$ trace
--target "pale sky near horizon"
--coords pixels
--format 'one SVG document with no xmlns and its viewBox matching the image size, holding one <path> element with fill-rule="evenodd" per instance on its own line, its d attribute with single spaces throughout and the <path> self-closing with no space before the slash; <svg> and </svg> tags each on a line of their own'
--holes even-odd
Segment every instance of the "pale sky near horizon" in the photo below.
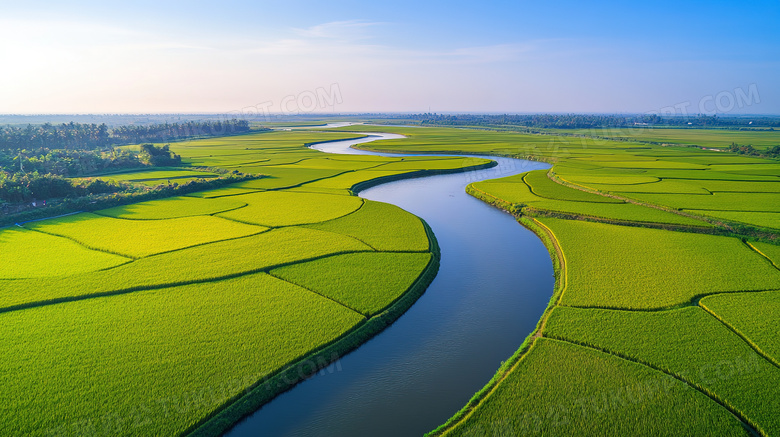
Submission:
<svg viewBox="0 0 780 437">
<path fill-rule="evenodd" d="M 691 1 L 627 2 L 599 1 L 420 2 L 296 1 L 274 2 L 236 1 L 159 1 L 113 2 L 76 0 L 65 5 L 54 1 L 0 2 L 0 113 L 150 113 L 189 112 L 426 112 L 656 112 L 780 114 L 780 1 Z"/>
</svg>

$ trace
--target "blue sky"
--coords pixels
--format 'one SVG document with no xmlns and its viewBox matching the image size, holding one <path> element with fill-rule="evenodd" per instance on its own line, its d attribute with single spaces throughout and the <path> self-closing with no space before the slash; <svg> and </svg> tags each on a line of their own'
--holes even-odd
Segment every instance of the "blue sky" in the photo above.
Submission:
<svg viewBox="0 0 780 437">
<path fill-rule="evenodd" d="M 420 2 L 295 1 L 273 2 L 227 1 L 138 2 L 73 1 L 64 6 L 58 2 L 25 1 L 2 5 L 0 20 L 0 113 L 80 113 L 273 111 L 278 112 L 450 111 L 459 112 L 545 112 L 780 113 L 780 1 L 749 2 L 704 1 L 608 2 L 604 1 Z"/>
</svg>

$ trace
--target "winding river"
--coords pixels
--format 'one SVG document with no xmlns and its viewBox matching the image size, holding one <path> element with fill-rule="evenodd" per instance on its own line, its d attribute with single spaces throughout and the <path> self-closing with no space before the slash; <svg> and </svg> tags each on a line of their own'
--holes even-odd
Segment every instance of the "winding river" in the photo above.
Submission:
<svg viewBox="0 0 780 437">
<path fill-rule="evenodd" d="M 421 435 L 437 427 L 467 403 L 471 396 L 488 382 L 503 361 L 510 356 L 534 328 L 551 296 L 554 282 L 551 260 L 544 246 L 533 233 L 518 224 L 512 216 L 467 195 L 463 189 L 470 182 L 506 176 L 536 169 L 549 168 L 547 164 L 515 159 L 488 157 L 499 162 L 497 167 L 463 173 L 395 181 L 370 188 L 358 193 L 363 198 L 395 204 L 425 220 L 432 227 L 441 248 L 441 265 L 438 275 L 421 298 L 392 325 L 327 369 L 282 394 L 242 421 L 226 434 L 230 436 L 408 436 Z M 316 144 L 312 147 L 325 152 L 398 156 L 357 150 L 349 146 L 379 139 L 401 138 L 395 134 L 371 134 L 368 138 Z"/>
</svg>

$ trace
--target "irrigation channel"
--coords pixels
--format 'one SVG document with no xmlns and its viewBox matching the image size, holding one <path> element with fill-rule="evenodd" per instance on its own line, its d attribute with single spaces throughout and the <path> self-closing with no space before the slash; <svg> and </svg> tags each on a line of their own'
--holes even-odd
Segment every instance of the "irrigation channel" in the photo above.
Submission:
<svg viewBox="0 0 780 437">
<path fill-rule="evenodd" d="M 549 168 L 547 164 L 516 159 L 487 157 L 498 161 L 498 166 L 488 169 L 390 182 L 367 189 L 358 194 L 364 198 L 394 204 L 424 219 L 432 227 L 441 248 L 441 265 L 437 276 L 420 299 L 391 326 L 331 366 L 279 396 L 239 423 L 227 435 L 231 437 L 250 436 L 419 436 L 443 423 L 488 382 L 503 361 L 510 357 L 536 325 L 552 294 L 554 279 L 550 257 L 540 240 L 510 215 L 467 195 L 463 189 L 470 182 L 506 176 L 536 169 Z M 353 149 L 349 146 L 375 140 L 400 138 L 399 134 L 371 134 L 368 138 L 316 144 L 311 147 L 325 152 L 401 156 L 396 154 L 380 154 Z"/>
</svg>

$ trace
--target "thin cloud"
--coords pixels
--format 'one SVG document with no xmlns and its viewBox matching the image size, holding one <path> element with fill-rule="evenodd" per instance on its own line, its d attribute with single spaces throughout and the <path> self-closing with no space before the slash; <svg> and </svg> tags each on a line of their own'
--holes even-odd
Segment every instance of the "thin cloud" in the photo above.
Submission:
<svg viewBox="0 0 780 437">
<path fill-rule="evenodd" d="M 325 23 L 309 27 L 304 29 L 295 28 L 291 29 L 298 35 L 303 38 L 344 40 L 346 41 L 370 38 L 372 35 L 368 32 L 370 28 L 383 24 L 379 22 L 374 22 L 363 20 L 347 20 L 345 21 L 338 21 Z"/>
<path fill-rule="evenodd" d="M 554 40 L 540 40 L 527 42 L 456 48 L 445 50 L 422 50 L 408 49 L 387 45 L 365 43 L 372 36 L 369 30 L 382 23 L 357 20 L 325 23 L 304 29 L 292 29 L 297 37 L 251 43 L 245 49 L 241 49 L 244 54 L 253 55 L 284 57 L 290 59 L 302 57 L 340 59 L 352 62 L 362 62 L 373 61 L 388 65 L 423 64 L 427 65 L 436 64 L 450 65 L 455 64 L 478 64 L 518 60 L 531 53 L 539 53 Z"/>
</svg>

